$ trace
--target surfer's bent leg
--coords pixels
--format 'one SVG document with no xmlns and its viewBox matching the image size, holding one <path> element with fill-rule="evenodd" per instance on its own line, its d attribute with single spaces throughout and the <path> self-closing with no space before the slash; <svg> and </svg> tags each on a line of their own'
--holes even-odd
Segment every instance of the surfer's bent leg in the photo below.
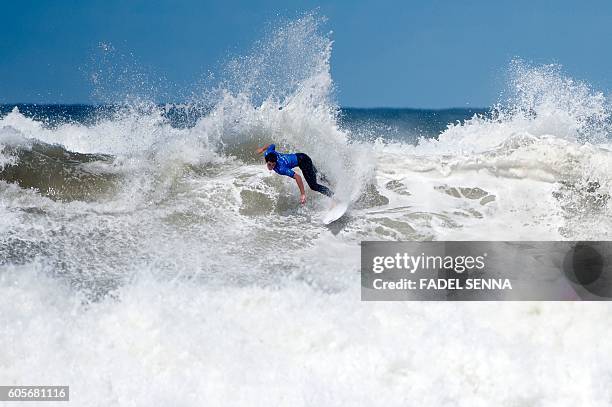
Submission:
<svg viewBox="0 0 612 407">
<path fill-rule="evenodd" d="M 317 183 L 316 177 L 317 171 L 312 162 L 309 156 L 303 153 L 297 153 L 298 166 L 302 171 L 304 177 L 309 187 L 313 190 L 321 193 L 327 196 L 332 197 L 334 193 L 327 187 Z"/>
</svg>

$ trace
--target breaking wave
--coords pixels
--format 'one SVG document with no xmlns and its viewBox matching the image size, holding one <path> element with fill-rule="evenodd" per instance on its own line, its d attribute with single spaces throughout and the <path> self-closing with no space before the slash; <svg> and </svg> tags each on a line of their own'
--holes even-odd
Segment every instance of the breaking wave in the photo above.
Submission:
<svg viewBox="0 0 612 407">
<path fill-rule="evenodd" d="M 607 308 L 586 311 L 579 306 L 494 304 L 485 309 L 467 304 L 359 304 L 359 243 L 364 240 L 515 240 L 610 239 L 612 234 L 610 108 L 606 96 L 566 76 L 559 66 L 534 66 L 518 61 L 511 64 L 507 101 L 449 126 L 440 133 L 412 133 L 412 124 L 396 115 L 385 126 L 385 111 L 362 112 L 359 122 L 351 121 L 335 102 L 330 67 L 332 42 L 319 16 L 310 14 L 276 27 L 247 54 L 229 62 L 221 80 L 190 104 L 161 106 L 142 100 L 91 109 L 83 119 L 59 119 L 49 107 L 47 121 L 13 108 L 0 119 L 0 319 L 7 328 L 1 337 L 0 383 L 70 383 L 72 400 L 80 405 L 219 404 L 315 404 L 324 405 L 373 404 L 406 405 L 406 389 L 425 406 L 447 403 L 438 386 L 472 405 L 495 400 L 499 405 L 554 404 L 560 400 L 557 390 L 582 385 L 557 367 L 555 361 L 569 348 L 580 348 L 582 353 L 563 366 L 580 373 L 586 359 L 601 360 L 595 348 L 581 346 L 611 333 L 592 328 L 607 318 Z M 326 197 L 309 192 L 307 205 L 300 206 L 294 180 L 268 173 L 254 148 L 274 141 L 279 150 L 306 152 L 342 199 L 351 203 L 347 215 L 328 227 L 319 221 L 330 203 Z M 591 405 L 597 405 L 606 395 L 604 388 L 591 389 Z M 609 376 L 609 367 L 597 365 L 592 377 Z M 563 392 L 563 402 L 586 393 L 579 390 Z M 550 366 L 551 376 L 541 376 L 541 366 Z M 246 390 L 245 397 L 232 391 L 238 386 Z M 520 395 L 507 390 L 511 388 L 526 389 Z"/>
</svg>

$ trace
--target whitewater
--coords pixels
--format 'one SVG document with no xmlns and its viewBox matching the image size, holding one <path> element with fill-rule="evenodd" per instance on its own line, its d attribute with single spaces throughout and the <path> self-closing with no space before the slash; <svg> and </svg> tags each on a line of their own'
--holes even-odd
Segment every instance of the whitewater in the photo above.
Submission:
<svg viewBox="0 0 612 407">
<path fill-rule="evenodd" d="M 438 133 L 418 131 L 409 125 L 399 128 L 374 118 L 381 112 L 365 111 L 365 120 L 350 121 L 335 102 L 336 91 L 330 72 L 332 41 L 315 14 L 281 24 L 254 45 L 251 53 L 231 59 L 221 80 L 187 104 L 161 106 L 141 98 L 127 98 L 113 107 L 100 107 L 88 120 L 69 120 L 53 114 L 29 115 L 12 106 L 0 119 L 0 348 L 0 385 L 69 384 L 72 404 L 85 406 L 206 405 L 342 405 L 555 406 L 612 404 L 612 355 L 610 305 L 603 303 L 406 303 L 360 302 L 360 241 L 369 240 L 612 240 L 612 169 L 611 114 L 608 97 L 585 83 L 568 77 L 558 65 L 536 66 L 515 60 L 509 68 L 508 90 L 499 104 L 464 120 L 450 122 Z M 330 201 L 307 190 L 308 202 L 302 207 L 294 181 L 268 172 L 254 149 L 273 141 L 280 150 L 308 153 L 341 199 L 351 202 L 348 214 L 328 227 L 319 221 Z M 171 120 L 173 111 L 186 120 Z"/>
</svg>

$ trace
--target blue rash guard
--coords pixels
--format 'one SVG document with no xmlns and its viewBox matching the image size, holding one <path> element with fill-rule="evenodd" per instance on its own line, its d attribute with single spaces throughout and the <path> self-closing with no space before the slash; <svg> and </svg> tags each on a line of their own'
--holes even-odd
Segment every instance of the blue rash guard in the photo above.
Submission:
<svg viewBox="0 0 612 407">
<path fill-rule="evenodd" d="M 275 145 L 271 143 L 266 150 L 264 156 L 265 156 L 271 153 L 276 155 L 277 161 L 274 170 L 278 174 L 287 176 L 293 178 L 296 173 L 291 169 L 298 166 L 298 160 L 296 154 L 287 154 L 279 153 L 275 151 Z"/>
</svg>

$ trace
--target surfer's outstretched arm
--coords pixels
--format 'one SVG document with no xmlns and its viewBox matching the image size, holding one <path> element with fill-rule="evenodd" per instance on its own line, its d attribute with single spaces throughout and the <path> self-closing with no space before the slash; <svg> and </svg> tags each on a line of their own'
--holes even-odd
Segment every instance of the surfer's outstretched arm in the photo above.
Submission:
<svg viewBox="0 0 612 407">
<path fill-rule="evenodd" d="M 270 145 L 271 144 L 269 144 L 257 149 L 258 154 L 262 154 L 263 152 L 267 150 Z"/>
<path fill-rule="evenodd" d="M 293 178 L 295 179 L 300 191 L 300 201 L 303 205 L 305 203 L 306 199 L 306 198 L 303 181 L 301 176 L 299 174 L 295 173 Z"/>
</svg>

